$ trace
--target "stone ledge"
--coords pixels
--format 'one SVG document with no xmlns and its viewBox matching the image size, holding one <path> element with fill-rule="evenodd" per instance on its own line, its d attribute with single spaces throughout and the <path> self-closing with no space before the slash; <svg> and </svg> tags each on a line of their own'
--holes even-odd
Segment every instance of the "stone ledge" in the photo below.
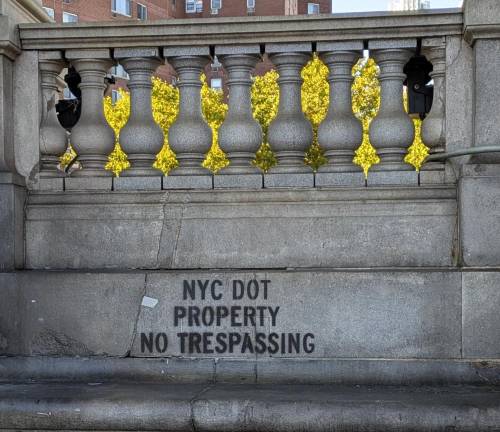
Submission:
<svg viewBox="0 0 500 432">
<path fill-rule="evenodd" d="M 218 383 L 233 384 L 288 384 L 373 385 L 391 386 L 406 385 L 493 385 L 500 386 L 500 360 L 402 360 L 372 359 L 278 359 L 256 360 L 201 358 L 138 358 L 98 357 L 81 358 L 71 357 L 49 357 L 45 356 L 17 357 L 0 357 L 0 383 L 60 382 L 69 383 L 109 382 L 118 380 L 123 383 L 183 384 L 187 383 L 210 384 Z"/>
<path fill-rule="evenodd" d="M 6 430 L 164 430 L 167 424 L 169 431 L 270 431 L 329 431 L 333 430 L 406 431 L 443 431 L 448 430 L 477 432 L 497 430 L 500 420 L 500 387 L 385 387 L 363 386 L 327 386 L 205 385 L 187 384 L 175 385 L 95 383 L 77 385 L 52 383 L 50 384 L 0 385 L 0 429 Z"/>
</svg>

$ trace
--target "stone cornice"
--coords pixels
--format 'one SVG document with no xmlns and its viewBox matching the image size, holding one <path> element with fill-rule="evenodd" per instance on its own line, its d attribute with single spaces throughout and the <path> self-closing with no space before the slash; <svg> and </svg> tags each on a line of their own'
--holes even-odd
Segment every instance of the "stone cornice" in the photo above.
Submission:
<svg viewBox="0 0 500 432">
<path fill-rule="evenodd" d="M 387 13 L 381 12 L 358 14 L 342 14 L 311 16 L 214 18 L 202 19 L 182 19 L 155 21 L 144 23 L 132 21 L 67 24 L 66 25 L 26 24 L 19 25 L 23 49 L 34 49 L 45 50 L 79 48 L 105 48 L 155 46 L 192 46 L 243 43 L 310 42 L 344 40 L 371 40 L 376 39 L 433 37 L 463 34 L 463 15 L 461 9 L 443 9 L 414 13 Z"/>
<path fill-rule="evenodd" d="M 476 41 L 480 39 L 500 39 L 500 23 L 496 24 L 471 25 L 465 26 L 464 39 L 468 42 L 472 47 Z"/>
<path fill-rule="evenodd" d="M 6 56 L 7 57 L 12 60 L 16 60 L 14 59 L 19 55 L 21 51 L 19 47 L 12 42 L 8 40 L 0 40 L 0 55 Z"/>
</svg>

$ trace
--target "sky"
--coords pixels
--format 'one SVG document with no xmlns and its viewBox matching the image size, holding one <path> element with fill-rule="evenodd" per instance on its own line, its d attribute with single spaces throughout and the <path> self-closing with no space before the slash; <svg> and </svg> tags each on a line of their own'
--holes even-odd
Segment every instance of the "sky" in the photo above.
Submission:
<svg viewBox="0 0 500 432">
<path fill-rule="evenodd" d="M 374 11 L 383 11 L 387 10 L 388 0 L 332 0 L 334 13 L 351 12 Z M 458 7 L 462 4 L 462 0 L 431 0 L 431 8 L 449 8 Z"/>
</svg>

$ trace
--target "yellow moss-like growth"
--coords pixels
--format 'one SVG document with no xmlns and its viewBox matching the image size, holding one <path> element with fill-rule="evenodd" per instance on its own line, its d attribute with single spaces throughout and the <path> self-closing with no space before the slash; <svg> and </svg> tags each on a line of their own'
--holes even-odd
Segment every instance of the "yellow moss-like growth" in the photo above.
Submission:
<svg viewBox="0 0 500 432">
<path fill-rule="evenodd" d="M 313 130 L 313 143 L 306 152 L 304 162 L 308 165 L 315 171 L 321 166 L 329 162 L 324 155 L 324 151 L 319 144 L 317 139 L 318 129 L 319 126 L 326 116 L 329 105 L 329 95 L 330 91 L 327 79 L 329 73 L 328 68 L 319 58 L 316 53 L 302 70 L 301 75 L 304 81 L 301 89 L 302 103 L 302 109 L 305 115 L 311 123 Z"/>
<path fill-rule="evenodd" d="M 113 130 L 115 134 L 115 146 L 113 151 L 108 157 L 108 161 L 104 168 L 107 170 L 113 172 L 117 178 L 120 174 L 120 173 L 130 167 L 130 163 L 125 153 L 121 148 L 119 142 L 119 135 L 122 128 L 124 127 L 128 120 L 130 115 L 130 94 L 122 89 L 118 90 L 120 96 L 114 105 L 110 96 L 105 97 L 103 101 L 104 107 L 104 113 L 106 120 Z"/>
<path fill-rule="evenodd" d="M 202 101 L 202 111 L 206 121 L 212 130 L 212 144 L 211 148 L 202 164 L 202 166 L 215 173 L 229 165 L 230 161 L 220 147 L 218 143 L 218 131 L 226 116 L 228 109 L 228 105 L 224 101 L 223 91 L 210 88 L 207 83 L 206 77 L 203 73 L 201 77 L 202 85 L 201 93 Z"/>
<path fill-rule="evenodd" d="M 357 118 L 362 122 L 363 130 L 363 141 L 360 147 L 356 150 L 353 162 L 361 167 L 367 178 L 369 170 L 373 165 L 380 163 L 380 159 L 375 148 L 371 145 L 369 137 L 369 127 L 371 122 L 378 112 L 380 104 L 380 84 L 378 78 L 380 70 L 372 58 L 363 58 L 354 66 L 353 70 L 354 82 L 352 88 L 353 111 Z"/>
<path fill-rule="evenodd" d="M 162 129 L 164 136 L 164 143 L 161 150 L 157 155 L 153 167 L 161 171 L 164 175 L 168 175 L 171 170 L 177 167 L 179 163 L 173 150 L 170 148 L 168 140 L 168 132 L 170 127 L 177 117 L 179 108 L 179 90 L 172 85 L 154 76 L 152 79 L 153 86 L 152 93 L 152 111 L 154 120 Z"/>
<path fill-rule="evenodd" d="M 277 164 L 277 160 L 267 140 L 269 125 L 276 116 L 278 111 L 279 101 L 279 87 L 277 82 L 279 75 L 275 70 L 271 70 L 262 76 L 254 77 L 251 92 L 252 109 L 254 118 L 258 121 L 262 128 L 263 134 L 263 142 L 256 154 L 253 164 L 258 167 L 264 172 L 268 172 L 271 168 Z"/>
<path fill-rule="evenodd" d="M 429 149 L 423 142 L 421 138 L 421 133 L 422 121 L 418 119 L 414 119 L 415 131 L 415 138 L 413 143 L 408 149 L 408 153 L 405 157 L 404 161 L 409 164 L 413 165 L 415 167 L 416 171 L 420 171 L 421 168 L 429 154 Z"/>
</svg>

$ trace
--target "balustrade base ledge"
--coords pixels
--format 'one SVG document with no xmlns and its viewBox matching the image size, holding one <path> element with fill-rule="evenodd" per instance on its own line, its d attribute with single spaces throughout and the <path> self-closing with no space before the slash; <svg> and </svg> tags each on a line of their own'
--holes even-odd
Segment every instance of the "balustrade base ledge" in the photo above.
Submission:
<svg viewBox="0 0 500 432">
<path fill-rule="evenodd" d="M 181 189 L 213 189 L 213 175 L 172 175 L 170 176 L 165 176 L 163 179 L 163 190 Z"/>
<path fill-rule="evenodd" d="M 65 191 L 65 178 L 61 177 L 41 177 L 36 185 L 36 189 L 43 191 Z"/>
<path fill-rule="evenodd" d="M 113 184 L 113 177 L 67 177 L 64 182 L 66 191 L 87 190 L 102 190 L 111 191 Z"/>
<path fill-rule="evenodd" d="M 415 171 L 374 171 L 369 174 L 367 182 L 368 186 L 380 186 L 384 185 L 403 186 L 418 186 L 418 173 Z"/>
<path fill-rule="evenodd" d="M 260 189 L 263 187 L 263 174 L 240 174 L 236 175 L 226 174 L 224 175 L 218 175 L 214 176 L 214 189 L 223 188 L 227 188 Z"/>
<path fill-rule="evenodd" d="M 326 172 L 319 172 L 315 174 L 315 183 L 316 187 L 344 186 L 359 187 L 365 187 L 365 177 L 363 172 L 344 172 L 340 173 Z"/>
<path fill-rule="evenodd" d="M 294 174 L 292 173 L 284 174 L 272 173 L 264 174 L 264 188 L 281 188 L 304 187 L 314 187 L 314 173 L 310 172 L 311 173 L 298 173 Z"/>
<path fill-rule="evenodd" d="M 149 177 L 136 176 L 138 177 L 117 177 L 113 179 L 113 189 L 117 191 L 124 190 L 162 190 L 162 178 L 157 176 L 153 177 L 147 176 Z"/>
</svg>

